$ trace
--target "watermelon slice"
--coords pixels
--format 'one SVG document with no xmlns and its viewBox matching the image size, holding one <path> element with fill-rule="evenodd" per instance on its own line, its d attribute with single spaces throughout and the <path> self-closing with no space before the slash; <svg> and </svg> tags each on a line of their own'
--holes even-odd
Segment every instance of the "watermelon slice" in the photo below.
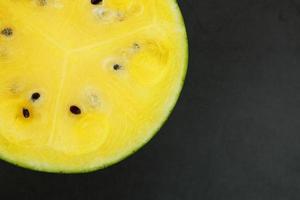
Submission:
<svg viewBox="0 0 300 200">
<path fill-rule="evenodd" d="M 187 38 L 182 16 L 175 0 L 30 0 L 0 0 L 0 154 L 1 158 L 14 164 L 34 170 L 66 173 L 85 172 L 103 168 L 124 159 L 145 144 L 158 130 L 169 114 L 175 103 L 182 87 L 187 67 Z"/>
</svg>

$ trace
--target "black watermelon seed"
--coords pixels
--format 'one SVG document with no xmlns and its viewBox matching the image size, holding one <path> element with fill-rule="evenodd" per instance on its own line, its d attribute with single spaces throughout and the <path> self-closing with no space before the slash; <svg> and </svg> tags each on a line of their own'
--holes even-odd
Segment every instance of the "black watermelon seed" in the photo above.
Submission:
<svg viewBox="0 0 300 200">
<path fill-rule="evenodd" d="M 33 93 L 31 97 L 32 101 L 35 101 L 39 99 L 40 97 L 40 93 L 34 92 L 36 93 Z"/>
<path fill-rule="evenodd" d="M 73 114 L 77 115 L 81 114 L 81 109 L 78 107 L 74 105 L 73 104 L 70 108 L 70 112 Z"/>
<path fill-rule="evenodd" d="M 102 0 L 91 0 L 91 4 L 96 5 L 102 2 Z"/>
<path fill-rule="evenodd" d="M 2 35 L 9 37 L 13 35 L 13 29 L 11 28 L 4 28 L 1 32 Z"/>
<path fill-rule="evenodd" d="M 117 64 L 116 63 L 113 67 L 114 71 L 115 69 L 116 71 L 121 69 L 123 67 L 121 65 Z"/>
<path fill-rule="evenodd" d="M 31 117 L 30 116 L 30 113 L 28 109 L 27 108 L 23 108 L 22 112 L 24 117 L 27 118 Z"/>
</svg>

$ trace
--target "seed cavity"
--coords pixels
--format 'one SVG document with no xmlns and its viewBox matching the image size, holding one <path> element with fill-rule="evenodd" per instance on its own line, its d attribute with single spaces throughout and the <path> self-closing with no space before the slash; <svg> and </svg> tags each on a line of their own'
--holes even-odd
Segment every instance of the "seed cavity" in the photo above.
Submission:
<svg viewBox="0 0 300 200">
<path fill-rule="evenodd" d="M 81 114 L 81 109 L 77 106 L 74 105 L 70 106 L 70 112 L 75 115 L 77 115 Z"/>
<path fill-rule="evenodd" d="M 96 5 L 102 3 L 102 0 L 91 0 L 91 4 Z"/>
<path fill-rule="evenodd" d="M 39 99 L 40 97 L 40 93 L 36 92 L 31 95 L 31 99 L 33 102 Z"/>
<path fill-rule="evenodd" d="M 28 109 L 27 108 L 23 108 L 22 111 L 24 118 L 29 118 L 30 117 L 30 113 Z"/>
<path fill-rule="evenodd" d="M 118 64 L 114 64 L 113 68 L 116 72 L 117 71 L 122 69 L 122 66 Z"/>
<path fill-rule="evenodd" d="M 7 37 L 11 37 L 13 34 L 13 29 L 8 27 L 6 28 L 5 28 L 1 31 L 1 35 L 3 35 Z"/>
<path fill-rule="evenodd" d="M 90 106 L 94 108 L 99 107 L 100 103 L 100 101 L 99 97 L 95 94 L 88 94 L 88 101 L 90 105 Z"/>
</svg>

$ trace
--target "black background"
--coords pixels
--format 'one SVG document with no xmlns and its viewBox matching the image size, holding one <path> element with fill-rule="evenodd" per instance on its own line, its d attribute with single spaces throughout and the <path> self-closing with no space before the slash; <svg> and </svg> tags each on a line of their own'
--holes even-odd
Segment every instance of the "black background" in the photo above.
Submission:
<svg viewBox="0 0 300 200">
<path fill-rule="evenodd" d="M 31 171 L 13 166 L 4 162 L 0 162 L 0 199 L 58 199 L 87 200 L 92 199 L 119 200 L 285 200 L 300 199 L 300 53 L 300 0 L 181 0 L 179 3 L 186 21 L 189 38 L 190 52 L 189 69 L 183 92 L 172 115 L 156 137 L 137 153 L 121 163 L 104 170 L 86 174 L 72 175 L 50 174 Z"/>
</svg>

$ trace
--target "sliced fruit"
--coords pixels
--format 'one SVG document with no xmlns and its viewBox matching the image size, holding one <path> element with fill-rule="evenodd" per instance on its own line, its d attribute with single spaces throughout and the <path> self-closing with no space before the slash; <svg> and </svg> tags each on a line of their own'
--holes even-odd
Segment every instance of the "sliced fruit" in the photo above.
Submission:
<svg viewBox="0 0 300 200">
<path fill-rule="evenodd" d="M 66 173 L 90 171 L 108 166 L 128 156 L 146 143 L 157 131 L 169 114 L 177 99 L 183 83 L 187 65 L 187 42 L 185 28 L 178 6 L 174 0 L 105 0 L 101 1 L 77 0 L 9 0 L 0 2 L 0 155 L 3 159 L 15 164 L 35 170 Z"/>
</svg>

